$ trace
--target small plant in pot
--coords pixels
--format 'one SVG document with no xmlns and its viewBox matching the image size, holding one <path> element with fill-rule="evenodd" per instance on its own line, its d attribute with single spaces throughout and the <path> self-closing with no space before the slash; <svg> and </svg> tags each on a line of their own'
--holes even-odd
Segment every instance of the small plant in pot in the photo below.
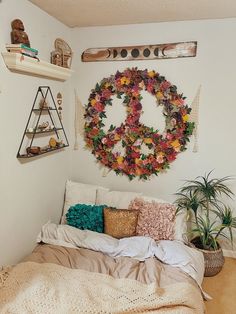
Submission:
<svg viewBox="0 0 236 314">
<path fill-rule="evenodd" d="M 200 176 L 192 180 L 186 180 L 184 185 L 179 190 L 176 194 L 177 198 L 175 202 L 177 207 L 177 213 L 181 211 L 187 211 L 192 218 L 191 230 L 190 233 L 192 237 L 190 241 L 196 248 L 201 250 L 203 253 L 205 261 L 205 276 L 213 276 L 219 272 L 222 268 L 224 263 L 224 259 L 222 250 L 218 241 L 220 237 L 228 238 L 233 246 L 233 234 L 232 229 L 236 227 L 236 217 L 234 217 L 232 209 L 223 202 L 222 199 L 232 198 L 234 194 L 227 185 L 227 182 L 233 178 L 229 176 L 221 178 L 211 178 L 212 171 L 204 176 Z"/>
</svg>

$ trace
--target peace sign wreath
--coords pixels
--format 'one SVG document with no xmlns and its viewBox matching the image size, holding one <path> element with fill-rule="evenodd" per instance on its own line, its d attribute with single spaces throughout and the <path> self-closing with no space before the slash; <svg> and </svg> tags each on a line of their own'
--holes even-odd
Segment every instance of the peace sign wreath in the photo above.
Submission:
<svg viewBox="0 0 236 314">
<path fill-rule="evenodd" d="M 170 162 L 174 161 L 179 152 L 186 150 L 186 145 L 193 131 L 194 123 L 188 121 L 191 109 L 185 103 L 185 97 L 181 94 L 177 94 L 177 87 L 169 82 L 164 77 L 153 71 L 133 69 L 128 68 L 123 72 L 117 71 L 116 74 L 102 80 L 91 92 L 85 114 L 85 139 L 87 147 L 91 149 L 96 158 L 104 165 L 112 169 L 118 174 L 126 174 L 131 181 L 135 177 L 146 180 L 153 174 L 157 175 L 161 171 L 169 168 Z M 142 97 L 140 93 L 143 89 L 157 98 L 157 105 L 163 107 L 163 114 L 165 118 L 165 129 L 161 135 L 158 131 L 139 122 L 142 112 Z M 112 98 L 115 94 L 117 98 L 122 99 L 128 113 L 126 119 L 119 127 L 111 125 L 107 133 L 103 130 L 104 125 L 103 120 L 106 117 L 106 105 L 112 105 Z M 125 150 L 125 155 L 112 151 L 116 145 L 120 140 Z M 142 153 L 141 145 L 146 145 L 152 151 L 148 154 Z"/>
</svg>

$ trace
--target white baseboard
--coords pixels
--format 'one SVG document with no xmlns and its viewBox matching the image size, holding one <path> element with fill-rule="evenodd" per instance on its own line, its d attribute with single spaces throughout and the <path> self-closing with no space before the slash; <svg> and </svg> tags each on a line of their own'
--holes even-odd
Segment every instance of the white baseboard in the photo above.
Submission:
<svg viewBox="0 0 236 314">
<path fill-rule="evenodd" d="M 236 258 L 236 251 L 228 250 L 223 249 L 223 254 L 225 257 L 229 257 Z"/>
</svg>

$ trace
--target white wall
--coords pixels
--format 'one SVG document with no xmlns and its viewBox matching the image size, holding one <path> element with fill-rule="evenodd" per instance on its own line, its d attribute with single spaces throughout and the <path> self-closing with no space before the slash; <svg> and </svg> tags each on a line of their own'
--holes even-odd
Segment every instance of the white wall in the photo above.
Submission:
<svg viewBox="0 0 236 314">
<path fill-rule="evenodd" d="M 136 179 L 130 182 L 127 177 L 117 176 L 111 171 L 106 178 L 102 176 L 103 170 L 95 163 L 95 158 L 90 152 L 83 149 L 85 143 L 81 140 L 80 151 L 74 151 L 71 156 L 71 178 L 77 180 L 104 185 L 119 190 L 141 191 L 146 194 L 173 201 L 173 195 L 182 184 L 182 179 L 192 179 L 215 168 L 214 176 L 236 175 L 236 146 L 235 142 L 236 128 L 235 120 L 236 116 L 235 94 L 236 74 L 236 64 L 235 59 L 236 43 L 235 39 L 236 19 L 226 19 L 224 20 L 175 22 L 167 23 L 119 26 L 73 29 L 73 35 L 77 43 L 75 64 L 78 70 L 77 87 L 82 103 L 86 104 L 91 90 L 103 77 L 107 77 L 119 70 L 136 66 L 141 69 L 154 69 L 166 77 L 169 81 L 177 86 L 179 92 L 183 92 L 189 105 L 192 101 L 200 84 L 202 85 L 200 104 L 199 153 L 192 153 L 193 142 L 189 144 L 189 148 L 186 152 L 179 154 L 177 160 L 171 164 L 171 169 L 165 173 L 153 178 L 149 181 L 143 182 Z M 198 44 L 197 54 L 196 58 L 187 58 L 167 60 L 99 62 L 85 63 L 80 62 L 81 53 L 87 48 L 121 46 L 166 43 L 187 41 L 196 40 Z M 232 190 L 236 193 L 236 181 L 231 186 Z M 232 204 L 235 208 L 235 200 Z M 117 114 L 114 109 L 113 114 Z"/>
<path fill-rule="evenodd" d="M 21 139 L 33 102 L 38 86 L 42 85 L 51 87 L 54 96 L 60 91 L 63 95 L 64 106 L 65 106 L 63 123 L 68 134 L 69 115 L 68 111 L 71 93 L 69 93 L 70 82 L 60 82 L 36 77 L 13 73 L 7 69 L 1 56 L 0 58 L 0 165 L 0 265 L 16 262 L 29 253 L 35 244 L 35 239 L 42 225 L 50 219 L 58 222 L 63 202 L 64 185 L 68 174 L 68 162 L 69 148 L 50 155 L 45 155 L 39 158 L 22 162 L 16 158 Z M 0 4 L 0 51 L 5 51 L 5 43 L 10 43 L 11 21 L 16 18 L 22 19 L 31 42 L 31 46 L 39 49 L 39 55 L 42 60 L 50 61 L 50 52 L 54 47 L 54 40 L 59 37 L 64 39 L 70 43 L 71 30 L 48 15 L 26 0 L 3 0 Z"/>
</svg>

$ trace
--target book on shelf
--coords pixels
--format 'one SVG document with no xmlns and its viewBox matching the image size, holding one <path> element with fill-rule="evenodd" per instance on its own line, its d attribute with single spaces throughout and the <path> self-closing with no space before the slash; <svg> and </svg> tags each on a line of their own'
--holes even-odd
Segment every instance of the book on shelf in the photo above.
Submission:
<svg viewBox="0 0 236 314">
<path fill-rule="evenodd" d="M 24 56 L 25 56 L 36 59 L 39 61 L 40 61 L 38 57 L 36 56 L 32 56 L 26 53 L 20 53 Z"/>
<path fill-rule="evenodd" d="M 28 50 L 21 48 L 18 48 L 14 49 L 8 49 L 8 52 L 14 53 L 18 53 L 29 56 L 29 57 L 33 57 L 33 58 L 37 57 L 37 54 L 29 50 Z"/>
<path fill-rule="evenodd" d="M 27 45 L 21 44 L 6 44 L 6 48 L 9 52 L 9 49 L 12 53 L 14 49 L 15 50 L 20 49 L 25 49 L 25 50 L 33 52 L 36 56 L 38 54 L 38 50 L 34 48 L 28 47 Z"/>
</svg>

